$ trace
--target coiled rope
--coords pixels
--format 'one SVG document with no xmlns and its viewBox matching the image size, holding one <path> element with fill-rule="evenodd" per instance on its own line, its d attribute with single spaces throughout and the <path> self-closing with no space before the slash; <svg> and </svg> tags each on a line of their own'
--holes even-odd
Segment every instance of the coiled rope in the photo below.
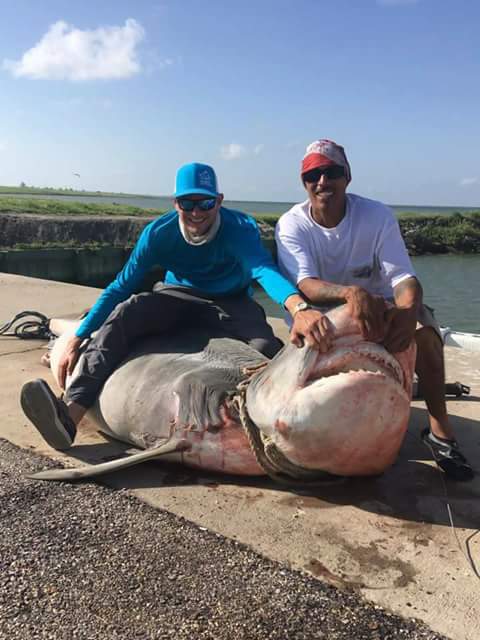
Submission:
<svg viewBox="0 0 480 640">
<path fill-rule="evenodd" d="M 44 314 L 33 311 L 24 311 L 15 315 L 13 319 L 0 326 L 0 335 L 15 337 L 22 339 L 50 339 L 53 335 L 49 328 L 49 319 Z"/>
<path fill-rule="evenodd" d="M 344 482 L 346 478 L 321 471 L 307 469 L 297 465 L 288 460 L 275 444 L 270 437 L 262 433 L 249 416 L 247 408 L 246 393 L 252 377 L 265 367 L 268 361 L 254 367 L 250 367 L 242 370 L 246 376 L 237 386 L 237 392 L 234 397 L 233 401 L 238 411 L 240 421 L 249 441 L 250 446 L 259 465 L 272 480 L 287 487 L 294 488 L 303 488 L 323 486 L 327 484 Z"/>
</svg>

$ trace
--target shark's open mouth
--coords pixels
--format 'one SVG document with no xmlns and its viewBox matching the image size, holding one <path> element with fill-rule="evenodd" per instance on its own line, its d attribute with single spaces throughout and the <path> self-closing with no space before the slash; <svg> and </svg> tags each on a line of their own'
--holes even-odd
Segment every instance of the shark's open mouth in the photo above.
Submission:
<svg viewBox="0 0 480 640">
<path fill-rule="evenodd" d="M 341 307 L 335 315 L 328 316 L 336 328 L 331 347 L 326 353 L 307 346 L 300 350 L 290 344 L 274 358 L 269 365 L 252 380 L 247 390 L 248 411 L 251 419 L 266 437 L 270 438 L 286 459 L 299 467 L 312 470 L 320 470 L 339 475 L 356 476 L 380 473 L 391 465 L 399 451 L 408 423 L 410 404 L 410 388 L 415 356 L 415 344 L 401 354 L 389 354 L 383 345 L 365 341 L 350 318 L 347 307 Z"/>
<path fill-rule="evenodd" d="M 404 375 L 401 367 L 397 360 L 376 344 L 363 342 L 353 346 L 351 345 L 337 348 L 333 352 L 325 354 L 318 352 L 305 373 L 306 374 L 301 383 L 302 387 L 308 386 L 321 379 L 338 375 L 342 373 L 359 372 L 366 372 L 382 374 L 404 387 Z"/>
</svg>

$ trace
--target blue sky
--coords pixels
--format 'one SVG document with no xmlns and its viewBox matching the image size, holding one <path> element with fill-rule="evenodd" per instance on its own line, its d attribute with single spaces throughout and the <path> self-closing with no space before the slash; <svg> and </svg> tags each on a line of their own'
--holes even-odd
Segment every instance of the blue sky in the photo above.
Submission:
<svg viewBox="0 0 480 640">
<path fill-rule="evenodd" d="M 344 145 L 352 167 L 351 191 L 393 204 L 480 206 L 480 48 L 478 36 L 480 5 L 477 0 L 253 0 L 175 0 L 159 1 L 91 0 L 18 0 L 2 4 L 0 51 L 0 184 L 70 187 L 165 195 L 172 194 L 175 170 L 180 164 L 194 160 L 210 163 L 217 169 L 221 188 L 228 199 L 296 201 L 305 195 L 297 174 L 306 144 L 325 136 Z"/>
</svg>

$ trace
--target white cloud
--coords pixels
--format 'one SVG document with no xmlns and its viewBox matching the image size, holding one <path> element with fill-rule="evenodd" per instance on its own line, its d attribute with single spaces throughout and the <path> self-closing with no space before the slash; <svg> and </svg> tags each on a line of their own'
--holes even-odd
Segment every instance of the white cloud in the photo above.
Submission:
<svg viewBox="0 0 480 640">
<path fill-rule="evenodd" d="M 246 147 L 240 144 L 235 143 L 232 143 L 222 146 L 221 150 L 221 154 L 224 159 L 230 160 L 237 159 L 246 155 L 247 151 Z"/>
<path fill-rule="evenodd" d="M 376 0 L 377 4 L 381 6 L 395 6 L 406 5 L 415 4 L 419 2 L 421 0 Z"/>
<path fill-rule="evenodd" d="M 255 146 L 253 150 L 254 155 L 258 155 L 264 151 L 265 145 L 261 143 Z"/>
<path fill-rule="evenodd" d="M 93 30 L 81 30 L 61 20 L 52 25 L 47 32 L 34 47 L 25 52 L 19 61 L 3 60 L 3 67 L 17 77 L 27 77 L 37 79 L 64 79 L 77 81 L 126 78 L 142 71 L 137 56 L 137 46 L 144 38 L 145 33 L 143 28 L 136 20 L 128 18 L 123 26 L 113 26 L 103 27 Z"/>
<path fill-rule="evenodd" d="M 477 177 L 464 177 L 460 182 L 460 186 L 467 186 L 475 184 L 480 183 L 480 179 Z"/>
</svg>

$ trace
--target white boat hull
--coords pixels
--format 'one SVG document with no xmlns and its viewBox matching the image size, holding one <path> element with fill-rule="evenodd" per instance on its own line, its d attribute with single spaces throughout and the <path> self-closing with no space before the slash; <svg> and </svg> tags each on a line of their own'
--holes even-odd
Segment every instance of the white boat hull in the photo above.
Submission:
<svg viewBox="0 0 480 640">
<path fill-rule="evenodd" d="M 444 342 L 446 346 L 461 348 L 471 351 L 480 352 L 480 334 L 457 332 L 452 330 L 448 327 L 441 327 L 441 331 Z"/>
</svg>

